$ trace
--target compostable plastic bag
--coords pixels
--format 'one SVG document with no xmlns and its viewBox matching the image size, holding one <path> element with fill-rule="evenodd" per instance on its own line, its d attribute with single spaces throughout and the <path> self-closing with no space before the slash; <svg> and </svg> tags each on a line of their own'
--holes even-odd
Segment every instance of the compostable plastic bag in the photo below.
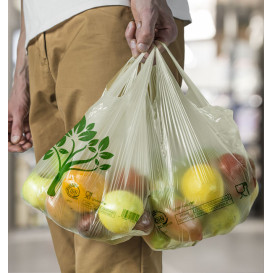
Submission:
<svg viewBox="0 0 273 273">
<path fill-rule="evenodd" d="M 38 209 L 62 227 L 82 236 L 115 244 L 127 240 L 135 235 L 139 236 L 149 234 L 153 228 L 154 224 L 149 206 L 148 197 L 149 158 L 145 100 L 151 72 L 154 52 L 153 52 L 147 61 L 146 65 L 139 70 L 144 53 L 140 55 L 137 59 L 131 58 L 127 63 L 110 83 L 99 100 L 89 108 L 84 117 L 51 148 L 45 154 L 39 161 L 24 184 L 22 191 L 22 198 L 33 207 Z"/>
<path fill-rule="evenodd" d="M 167 47 L 163 44 L 189 89 L 184 94 L 162 57 L 158 49 L 156 49 L 156 64 L 153 68 L 149 88 L 155 96 L 148 106 L 147 117 L 149 136 L 150 157 L 150 200 L 155 226 L 152 232 L 144 238 L 151 248 L 161 250 L 195 245 L 200 240 L 220 234 L 225 234 L 229 232 L 237 225 L 246 219 L 258 193 L 258 186 L 255 176 L 255 166 L 253 161 L 249 159 L 243 145 L 236 125 L 233 120 L 232 111 L 216 106 L 210 105 L 179 65 Z"/>
<path fill-rule="evenodd" d="M 60 226 L 84 237 L 115 244 L 128 240 L 133 236 L 142 236 L 151 248 L 161 250 L 193 245 L 204 238 L 227 233 L 246 218 L 258 193 L 258 185 L 255 178 L 255 166 L 248 157 L 240 139 L 237 127 L 233 120 L 231 111 L 223 108 L 209 105 L 208 103 L 182 69 L 166 46 L 164 45 L 189 89 L 183 93 L 164 60 L 158 48 L 154 47 L 145 63 L 141 64 L 144 53 L 136 59 L 131 58 L 105 89 L 101 98 L 86 112 L 85 116 L 50 149 L 37 164 L 23 186 L 21 195 L 27 203 L 41 211 Z M 156 57 L 156 65 L 152 64 Z"/>
</svg>

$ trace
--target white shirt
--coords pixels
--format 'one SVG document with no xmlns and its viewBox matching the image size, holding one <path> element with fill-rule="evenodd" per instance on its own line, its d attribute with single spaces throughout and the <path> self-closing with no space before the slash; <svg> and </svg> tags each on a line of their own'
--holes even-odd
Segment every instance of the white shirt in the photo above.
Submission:
<svg viewBox="0 0 273 273">
<path fill-rule="evenodd" d="M 130 6 L 130 0 L 24 0 L 23 3 L 24 16 L 26 32 L 26 37 L 25 46 L 27 46 L 30 40 L 39 34 L 45 31 L 67 19 L 88 9 L 101 6 L 116 5 Z M 166 0 L 172 12 L 174 17 L 180 19 L 191 22 L 191 17 L 189 12 L 189 8 L 187 0 Z"/>
</svg>

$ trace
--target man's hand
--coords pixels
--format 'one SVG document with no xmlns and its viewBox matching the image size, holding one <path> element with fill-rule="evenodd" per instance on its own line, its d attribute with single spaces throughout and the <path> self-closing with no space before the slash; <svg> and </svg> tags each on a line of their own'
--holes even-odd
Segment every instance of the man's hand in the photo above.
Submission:
<svg viewBox="0 0 273 273">
<path fill-rule="evenodd" d="M 32 147 L 32 138 L 29 125 L 29 116 L 28 118 L 30 104 L 28 74 L 28 62 L 25 50 L 25 28 L 23 10 L 23 1 L 21 0 L 21 30 L 17 48 L 17 57 L 15 71 L 14 76 L 14 80 L 8 105 L 8 152 L 23 152 L 27 150 Z"/>
<path fill-rule="evenodd" d="M 133 57 L 137 57 L 141 52 L 149 52 L 154 41 L 154 40 L 158 40 L 168 45 L 176 40 L 177 34 L 177 27 L 175 22 L 171 11 L 167 4 L 166 0 L 131 0 L 131 8 L 135 21 L 130 22 L 126 30 L 125 34 L 128 44 L 131 49 Z M 163 51 L 163 46 L 159 47 L 160 51 Z M 147 57 L 148 53 L 144 55 Z"/>
<path fill-rule="evenodd" d="M 30 130 L 28 117 L 30 100 L 29 97 L 28 85 L 25 79 L 15 79 L 12 89 L 12 93 L 8 105 L 8 148 L 9 152 L 23 152 L 27 150 L 32 147 L 32 139 Z"/>
</svg>

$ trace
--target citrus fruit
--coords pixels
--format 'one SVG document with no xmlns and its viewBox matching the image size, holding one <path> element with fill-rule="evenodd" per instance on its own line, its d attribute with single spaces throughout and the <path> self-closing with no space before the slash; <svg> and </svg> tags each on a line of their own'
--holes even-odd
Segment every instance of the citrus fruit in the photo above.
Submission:
<svg viewBox="0 0 273 273">
<path fill-rule="evenodd" d="M 75 228 L 78 217 L 78 213 L 71 209 L 63 198 L 61 194 L 57 194 L 59 195 L 51 196 L 47 196 L 46 203 L 46 209 L 48 216 L 58 224 L 63 227 L 66 228 Z"/>
<path fill-rule="evenodd" d="M 218 201 L 214 199 L 219 198 L 219 202 L 224 193 L 224 186 L 222 178 L 219 172 L 215 169 L 206 164 L 200 164 L 191 167 L 186 171 L 181 180 L 180 188 L 181 192 L 188 201 L 193 202 L 194 206 L 202 205 L 201 209 L 206 212 L 209 212 L 213 210 L 213 205 L 206 205 L 204 204 L 210 201 L 215 200 L 215 206 Z"/>
<path fill-rule="evenodd" d="M 104 199 L 99 208 L 98 213 L 101 223 L 110 231 L 114 233 L 122 234 L 130 232 L 134 227 L 143 213 L 144 209 L 142 200 L 136 195 L 130 192 L 121 190 L 112 191 L 107 193 Z"/>
<path fill-rule="evenodd" d="M 81 213 L 85 212 L 89 212 L 95 210 L 99 207 L 104 189 L 105 181 L 104 177 L 98 173 L 93 171 L 93 172 L 82 171 L 76 170 L 70 170 L 65 177 L 62 183 L 61 189 L 62 195 L 64 199 L 67 203 L 69 207 L 76 211 Z"/>
</svg>

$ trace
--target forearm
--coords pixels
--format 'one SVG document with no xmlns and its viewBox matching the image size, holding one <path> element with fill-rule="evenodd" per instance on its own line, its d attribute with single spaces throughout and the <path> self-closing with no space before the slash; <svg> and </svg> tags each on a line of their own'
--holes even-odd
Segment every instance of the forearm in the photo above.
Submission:
<svg viewBox="0 0 273 273">
<path fill-rule="evenodd" d="M 14 76 L 14 84 L 19 84 L 21 88 L 19 88 L 20 90 L 24 89 L 22 85 L 27 85 L 28 83 L 28 59 L 26 54 L 25 45 L 26 34 L 25 27 L 23 11 L 23 0 L 21 0 L 21 29 L 17 47 L 17 56 L 15 69 Z"/>
</svg>

